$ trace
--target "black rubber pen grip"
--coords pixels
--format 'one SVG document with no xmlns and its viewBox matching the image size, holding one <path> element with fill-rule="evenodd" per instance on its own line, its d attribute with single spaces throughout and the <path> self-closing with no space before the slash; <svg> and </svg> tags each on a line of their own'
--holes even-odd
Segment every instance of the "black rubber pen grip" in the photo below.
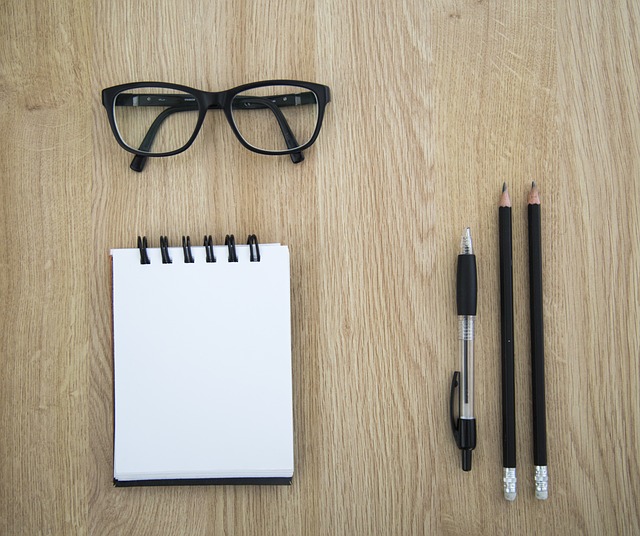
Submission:
<svg viewBox="0 0 640 536">
<path fill-rule="evenodd" d="M 457 314 L 475 316 L 477 308 L 477 282 L 476 259 L 475 254 L 463 254 L 458 255 L 457 276 Z"/>
</svg>

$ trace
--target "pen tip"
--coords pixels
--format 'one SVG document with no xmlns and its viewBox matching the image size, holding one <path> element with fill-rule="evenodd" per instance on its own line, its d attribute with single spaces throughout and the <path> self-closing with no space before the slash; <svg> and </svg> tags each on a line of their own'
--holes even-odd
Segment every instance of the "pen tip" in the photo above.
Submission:
<svg viewBox="0 0 640 536">
<path fill-rule="evenodd" d="M 469 227 L 466 227 L 462 235 L 461 243 L 460 248 L 460 254 L 473 254 L 473 248 L 471 235 Z"/>
</svg>

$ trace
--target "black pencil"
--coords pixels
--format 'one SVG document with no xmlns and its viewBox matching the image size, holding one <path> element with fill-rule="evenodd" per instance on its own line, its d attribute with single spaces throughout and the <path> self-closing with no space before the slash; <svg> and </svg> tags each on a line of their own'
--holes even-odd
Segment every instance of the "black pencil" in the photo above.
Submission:
<svg viewBox="0 0 640 536">
<path fill-rule="evenodd" d="M 534 181 L 528 199 L 529 250 L 530 300 L 531 348 L 532 380 L 534 461 L 535 469 L 535 494 L 538 499 L 547 499 L 548 493 L 547 449 L 546 426 L 544 354 L 543 317 L 542 271 L 541 232 L 541 213 L 539 191 Z"/>
<path fill-rule="evenodd" d="M 515 500 L 517 491 L 516 466 L 516 428 L 515 405 L 514 341 L 512 250 L 512 229 L 511 202 L 505 182 L 499 204 L 499 247 L 500 281 L 501 325 L 501 358 L 502 380 L 502 437 L 503 459 L 503 486 L 505 499 L 511 501 Z"/>
</svg>

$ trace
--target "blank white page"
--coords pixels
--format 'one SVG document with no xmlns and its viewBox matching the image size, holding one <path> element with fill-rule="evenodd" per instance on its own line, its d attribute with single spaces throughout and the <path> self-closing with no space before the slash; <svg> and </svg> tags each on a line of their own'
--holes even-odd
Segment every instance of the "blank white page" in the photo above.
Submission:
<svg viewBox="0 0 640 536">
<path fill-rule="evenodd" d="M 293 433 L 291 365 L 290 290 L 289 250 L 285 245 L 260 245 L 261 262 L 249 262 L 249 246 L 237 246 L 238 263 L 228 263 L 228 248 L 221 246 L 214 247 L 217 263 L 206 263 L 204 247 L 193 247 L 194 264 L 184 264 L 182 248 L 168 248 L 173 264 L 162 264 L 160 249 L 147 249 L 151 265 L 141 265 L 139 249 L 116 249 L 111 251 L 113 262 L 113 305 L 115 406 L 114 479 L 121 481 L 167 479 L 291 477 L 293 473 Z"/>
</svg>

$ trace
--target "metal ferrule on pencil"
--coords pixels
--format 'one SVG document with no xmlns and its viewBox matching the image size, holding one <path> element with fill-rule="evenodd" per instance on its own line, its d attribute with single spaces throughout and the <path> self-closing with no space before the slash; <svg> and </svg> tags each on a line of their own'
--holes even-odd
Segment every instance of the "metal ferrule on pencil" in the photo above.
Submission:
<svg viewBox="0 0 640 536">
<path fill-rule="evenodd" d="M 537 499 L 544 500 L 548 499 L 548 470 L 547 466 L 535 466 L 535 495 Z"/>
<path fill-rule="evenodd" d="M 513 501 L 516 499 L 517 491 L 517 486 L 516 467 L 510 468 L 505 467 L 503 470 L 503 480 L 504 496 L 506 500 Z"/>
</svg>

